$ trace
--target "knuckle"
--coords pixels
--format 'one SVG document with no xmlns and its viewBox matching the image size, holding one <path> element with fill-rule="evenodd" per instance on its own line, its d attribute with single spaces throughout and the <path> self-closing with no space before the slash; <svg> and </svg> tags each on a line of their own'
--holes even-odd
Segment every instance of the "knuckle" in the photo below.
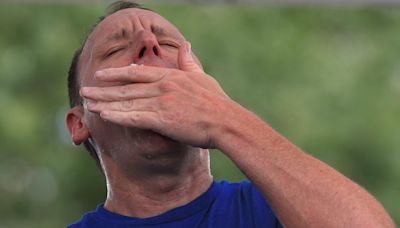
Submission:
<svg viewBox="0 0 400 228">
<path fill-rule="evenodd" d="M 126 101 L 122 101 L 120 104 L 120 109 L 123 111 L 128 111 L 132 109 L 133 109 L 135 101 L 134 103 L 134 100 L 124 100 Z"/>
<path fill-rule="evenodd" d="M 120 98 L 124 98 L 128 96 L 130 90 L 129 87 L 125 86 L 122 86 L 121 88 L 120 86 L 119 93 Z"/>
<path fill-rule="evenodd" d="M 165 123 L 167 123 L 180 122 L 179 117 L 179 115 L 178 114 L 174 112 L 164 111 L 160 111 L 159 114 L 160 120 Z"/>
<path fill-rule="evenodd" d="M 140 115 L 139 117 L 139 113 L 132 113 L 130 116 L 130 121 L 134 124 L 138 122 Z"/>
<path fill-rule="evenodd" d="M 161 91 L 165 92 L 169 92 L 177 90 L 179 86 L 178 85 L 178 84 L 172 81 L 167 80 L 169 81 L 164 81 L 160 82 L 159 87 Z"/>
</svg>

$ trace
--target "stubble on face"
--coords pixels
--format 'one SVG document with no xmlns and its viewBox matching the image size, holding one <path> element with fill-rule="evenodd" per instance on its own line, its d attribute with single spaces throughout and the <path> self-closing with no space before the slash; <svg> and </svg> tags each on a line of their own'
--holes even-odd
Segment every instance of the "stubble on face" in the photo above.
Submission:
<svg viewBox="0 0 400 228">
<path fill-rule="evenodd" d="M 106 83 L 95 80 L 93 76 L 97 70 L 113 67 L 123 67 L 135 62 L 140 64 L 173 68 L 177 68 L 177 58 L 178 48 L 162 47 L 161 52 L 161 57 L 153 56 L 145 56 L 139 59 L 135 59 L 136 52 L 140 49 L 143 44 L 143 39 L 154 39 L 158 42 L 162 39 L 168 39 L 178 45 L 183 44 L 184 38 L 174 26 L 160 16 L 150 11 L 138 9 L 126 9 L 117 12 L 109 16 L 97 26 L 89 37 L 84 47 L 81 57 L 81 62 L 78 67 L 79 69 L 81 86 L 98 86 L 98 87 L 119 85 L 121 83 Z M 190 146 L 184 145 L 171 139 L 149 130 L 126 127 L 108 122 L 102 120 L 98 114 L 88 112 L 86 108 L 85 113 L 85 120 L 90 132 L 91 138 L 101 155 L 109 157 L 123 169 L 129 169 L 134 166 L 138 168 L 148 169 L 150 167 L 174 166 L 176 162 L 182 162 L 182 158 L 187 156 L 187 151 L 192 149 Z M 111 56 L 106 56 L 110 48 L 119 47 L 124 49 Z"/>
</svg>

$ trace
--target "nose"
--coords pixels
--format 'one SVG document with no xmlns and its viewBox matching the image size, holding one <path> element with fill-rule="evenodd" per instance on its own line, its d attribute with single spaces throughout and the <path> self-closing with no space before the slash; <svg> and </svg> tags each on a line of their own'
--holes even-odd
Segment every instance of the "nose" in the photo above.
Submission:
<svg viewBox="0 0 400 228">
<path fill-rule="evenodd" d="M 138 35 L 139 43 L 134 55 L 134 63 L 146 57 L 161 57 L 161 49 L 158 43 L 157 39 L 154 34 L 148 31 L 142 30 Z"/>
</svg>

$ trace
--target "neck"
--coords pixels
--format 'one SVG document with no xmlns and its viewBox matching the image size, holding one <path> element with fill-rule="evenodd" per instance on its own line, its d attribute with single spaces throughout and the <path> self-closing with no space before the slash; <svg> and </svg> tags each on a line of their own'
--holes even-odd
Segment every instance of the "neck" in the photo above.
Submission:
<svg viewBox="0 0 400 228">
<path fill-rule="evenodd" d="M 103 166 L 106 175 L 108 192 L 104 207 L 109 211 L 123 215 L 132 217 L 143 218 L 155 216 L 177 207 L 187 204 L 208 190 L 212 182 L 212 178 L 209 167 L 209 154 L 208 150 L 197 148 L 192 148 L 193 151 L 187 151 L 187 157 L 180 162 L 171 167 L 171 172 L 166 172 L 165 167 L 161 168 L 162 172 L 151 172 L 141 173 L 138 171 L 132 171 L 128 174 L 117 166 L 111 161 L 106 159 L 102 159 Z M 152 168 L 157 171 L 157 166 Z"/>
</svg>

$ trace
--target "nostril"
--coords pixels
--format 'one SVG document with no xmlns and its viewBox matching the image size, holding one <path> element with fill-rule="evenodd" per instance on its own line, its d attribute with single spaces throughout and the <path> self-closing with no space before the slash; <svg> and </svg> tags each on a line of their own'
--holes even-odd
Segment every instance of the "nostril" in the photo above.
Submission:
<svg viewBox="0 0 400 228">
<path fill-rule="evenodd" d="M 156 46 L 154 46 L 153 49 L 154 54 L 157 56 L 158 56 L 158 48 L 157 50 Z"/>
<path fill-rule="evenodd" d="M 143 47 L 140 52 L 138 57 L 141 58 L 144 56 L 146 49 L 146 47 Z"/>
</svg>

